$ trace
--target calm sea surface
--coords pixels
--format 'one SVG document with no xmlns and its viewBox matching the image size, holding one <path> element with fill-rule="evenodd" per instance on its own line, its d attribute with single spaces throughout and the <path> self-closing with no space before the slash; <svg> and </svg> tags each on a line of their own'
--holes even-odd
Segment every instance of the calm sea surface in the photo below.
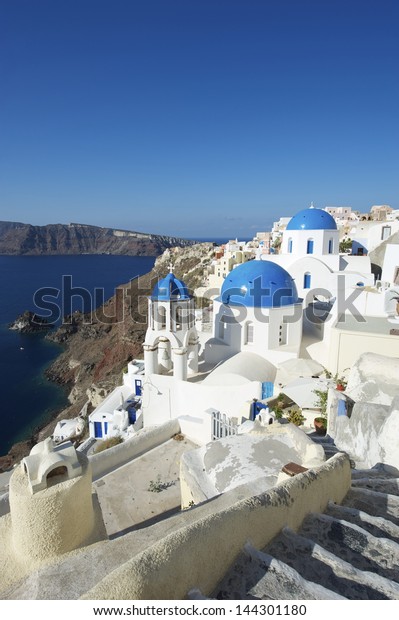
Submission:
<svg viewBox="0 0 399 620">
<path fill-rule="evenodd" d="M 44 311 L 39 312 L 33 301 L 35 292 L 47 286 L 52 289 L 62 289 L 63 276 L 70 276 L 71 287 L 83 287 L 93 295 L 94 289 L 104 289 L 104 298 L 107 299 L 114 294 L 115 287 L 151 270 L 155 260 L 153 257 L 134 257 L 99 255 L 76 256 L 14 257 L 0 256 L 0 405 L 0 455 L 5 454 L 15 442 L 28 438 L 34 429 L 48 421 L 53 411 L 68 404 L 65 391 L 44 378 L 44 371 L 62 350 L 60 346 L 47 341 L 40 335 L 24 335 L 11 331 L 7 327 L 19 314 L 28 309 L 46 315 Z M 82 308 L 79 297 L 73 297 L 73 310 Z M 54 290 L 50 292 L 54 302 Z"/>
</svg>

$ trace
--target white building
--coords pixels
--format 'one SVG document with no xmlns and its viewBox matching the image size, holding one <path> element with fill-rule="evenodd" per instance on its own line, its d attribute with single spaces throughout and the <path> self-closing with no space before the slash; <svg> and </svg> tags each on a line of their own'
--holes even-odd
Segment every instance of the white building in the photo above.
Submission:
<svg viewBox="0 0 399 620">
<path fill-rule="evenodd" d="M 125 436 L 133 433 L 140 428 L 142 424 L 141 411 L 141 402 L 142 386 L 144 375 L 144 360 L 134 360 L 128 363 L 127 372 L 123 376 L 123 384 L 115 388 L 95 409 L 89 416 L 89 433 L 91 438 L 98 439 L 108 439 L 115 436 Z"/>
<path fill-rule="evenodd" d="M 214 435 L 214 423 L 222 417 L 234 426 L 255 416 L 253 403 L 261 400 L 266 405 L 274 390 L 277 371 L 288 360 L 302 358 L 315 360 L 334 373 L 343 371 L 364 351 L 380 353 L 389 345 L 392 356 L 399 355 L 399 338 L 395 338 L 399 289 L 392 284 L 398 278 L 399 268 L 394 245 L 385 252 L 384 273 L 389 281 L 376 285 L 369 256 L 350 256 L 339 253 L 339 231 L 333 217 L 324 210 L 312 208 L 302 210 L 289 221 L 282 237 L 281 254 L 264 256 L 234 266 L 223 280 L 220 293 L 213 301 L 212 334 L 197 331 L 194 301 L 185 284 L 171 272 L 157 283 L 149 299 L 148 324 L 144 345 L 144 360 L 145 372 L 141 405 L 142 420 L 145 427 L 161 424 L 178 417 L 183 433 L 200 444 L 208 443 Z M 114 391 L 90 417 L 91 435 L 106 437 L 129 428 L 128 405 L 136 377 L 132 371 L 123 386 Z"/>
<path fill-rule="evenodd" d="M 351 257 L 339 254 L 339 231 L 335 220 L 327 211 L 311 207 L 301 211 L 290 219 L 284 232 L 281 247 L 281 252 L 277 255 L 263 256 L 262 259 L 274 261 L 286 269 L 294 279 L 299 295 L 305 299 L 305 305 L 312 303 L 315 296 L 320 299 L 328 300 L 336 298 L 343 279 L 345 289 L 359 285 L 374 285 L 374 277 L 371 271 L 370 260 L 366 257 Z"/>
</svg>

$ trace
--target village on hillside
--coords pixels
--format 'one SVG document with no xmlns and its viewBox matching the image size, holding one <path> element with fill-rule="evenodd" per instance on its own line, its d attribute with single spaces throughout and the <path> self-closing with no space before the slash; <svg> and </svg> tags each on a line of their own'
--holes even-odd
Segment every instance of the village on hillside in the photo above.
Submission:
<svg viewBox="0 0 399 620">
<path fill-rule="evenodd" d="M 18 466 L 0 476 L 0 531 L 4 544 L 0 554 L 4 568 L 0 588 L 0 598 L 7 599 L 254 599 L 399 599 L 399 294 L 399 212 L 386 205 L 375 206 L 365 215 L 346 207 L 315 208 L 313 204 L 290 217 L 281 217 L 270 232 L 258 232 L 251 241 L 232 240 L 213 248 L 210 260 L 200 266 L 199 285 L 193 292 L 174 271 L 174 251 L 166 250 L 170 271 L 156 283 L 148 300 L 148 322 L 141 359 L 129 360 L 121 384 L 73 420 L 60 420 L 51 438 L 37 444 Z"/>
</svg>

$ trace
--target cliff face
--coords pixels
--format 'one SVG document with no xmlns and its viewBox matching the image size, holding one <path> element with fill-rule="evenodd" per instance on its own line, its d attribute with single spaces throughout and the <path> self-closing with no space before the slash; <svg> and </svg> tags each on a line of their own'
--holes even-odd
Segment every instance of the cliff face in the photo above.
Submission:
<svg viewBox="0 0 399 620">
<path fill-rule="evenodd" d="M 54 224 L 43 226 L 36 226 L 15 222 L 0 222 L 0 254 L 7 255 L 39 255 L 74 254 L 110 254 L 144 256 L 156 256 L 162 253 L 165 249 L 176 246 L 185 247 L 193 244 L 194 242 L 179 238 L 128 231 L 78 224 Z"/>
<path fill-rule="evenodd" d="M 117 385 L 122 384 L 122 373 L 128 362 L 135 358 L 142 358 L 143 353 L 142 348 L 147 327 L 147 317 L 148 299 L 158 279 L 168 273 L 171 262 L 176 276 L 183 279 L 191 291 L 203 283 L 203 270 L 212 260 L 214 253 L 212 243 L 204 243 L 184 248 L 174 248 L 166 250 L 156 261 L 152 271 L 118 288 L 115 295 L 93 312 L 85 315 L 79 312 L 64 318 L 64 324 L 58 329 L 49 333 L 46 337 L 64 345 L 64 352 L 59 356 L 46 373 L 49 379 L 65 387 L 69 393 L 70 406 L 58 414 L 56 418 L 35 436 L 35 442 L 48 437 L 53 431 L 57 420 L 75 417 L 89 400 L 89 413 Z M 29 453 L 32 442 L 24 442 L 15 446 L 7 457 L 0 458 L 0 471 Z"/>
</svg>

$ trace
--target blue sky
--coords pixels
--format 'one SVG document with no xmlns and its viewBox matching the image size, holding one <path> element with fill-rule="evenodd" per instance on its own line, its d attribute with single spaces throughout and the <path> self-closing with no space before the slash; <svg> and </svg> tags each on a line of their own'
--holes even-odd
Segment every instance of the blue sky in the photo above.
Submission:
<svg viewBox="0 0 399 620">
<path fill-rule="evenodd" d="M 399 209 L 399 41 L 399 2 L 393 0 L 135 0 L 1 0 L 0 11 L 0 219 L 38 224 L 75 222 L 194 237 L 247 236 L 268 228 L 280 215 L 291 215 L 313 202 L 317 206 L 348 205 L 365 212 L 374 204 L 388 204 Z"/>
</svg>

